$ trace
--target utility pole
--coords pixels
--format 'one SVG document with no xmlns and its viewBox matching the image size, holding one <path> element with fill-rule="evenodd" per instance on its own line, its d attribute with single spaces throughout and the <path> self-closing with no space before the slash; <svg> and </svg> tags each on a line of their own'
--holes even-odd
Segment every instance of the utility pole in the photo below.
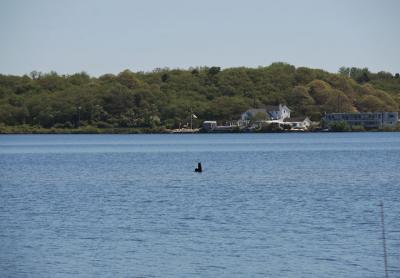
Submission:
<svg viewBox="0 0 400 278">
<path fill-rule="evenodd" d="M 386 240 L 385 233 L 384 216 L 384 209 L 382 200 L 380 204 L 381 210 L 381 216 L 382 234 L 383 245 L 384 257 L 384 262 L 385 274 L 385 278 L 388 278 L 388 270 L 387 257 Z"/>
</svg>

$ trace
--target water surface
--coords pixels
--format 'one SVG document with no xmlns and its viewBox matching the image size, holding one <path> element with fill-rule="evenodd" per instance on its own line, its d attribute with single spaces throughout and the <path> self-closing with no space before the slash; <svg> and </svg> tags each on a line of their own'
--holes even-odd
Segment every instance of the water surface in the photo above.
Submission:
<svg viewBox="0 0 400 278">
<path fill-rule="evenodd" d="M 315 133 L 311 134 L 209 134 L 185 135 L 0 135 L 0 277 L 382 277 L 384 273 L 379 204 L 381 200 L 385 203 L 389 273 L 394 277 L 400 276 L 400 133 Z M 202 161 L 204 172 L 200 174 L 193 171 L 198 161 Z"/>
</svg>

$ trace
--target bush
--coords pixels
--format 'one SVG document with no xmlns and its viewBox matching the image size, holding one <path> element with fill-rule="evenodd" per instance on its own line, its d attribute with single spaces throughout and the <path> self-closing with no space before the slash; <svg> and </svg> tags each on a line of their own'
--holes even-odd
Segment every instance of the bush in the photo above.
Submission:
<svg viewBox="0 0 400 278">
<path fill-rule="evenodd" d="M 99 128 L 113 128 L 113 125 L 109 123 L 105 122 L 97 122 L 96 126 Z"/>
<path fill-rule="evenodd" d="M 365 131 L 365 130 L 364 126 L 359 125 L 355 125 L 351 127 L 351 131 L 357 132 L 364 131 Z"/>
<path fill-rule="evenodd" d="M 343 132 L 350 131 L 350 129 L 347 123 L 343 121 L 339 121 L 341 122 L 336 122 L 332 124 L 329 125 L 329 129 L 330 131 L 339 132 Z"/>
<path fill-rule="evenodd" d="M 388 132 L 396 131 L 400 130 L 396 127 L 390 126 L 385 126 L 381 128 L 380 127 L 379 131 L 383 131 Z"/>
<path fill-rule="evenodd" d="M 92 126 L 85 126 L 83 127 L 82 127 L 78 129 L 74 130 L 74 133 L 93 134 L 96 134 L 101 133 L 99 131 L 96 127 Z"/>
<path fill-rule="evenodd" d="M 280 124 L 275 123 L 271 123 L 271 124 L 262 125 L 260 129 L 261 132 L 278 132 L 282 131 L 282 128 L 278 125 Z"/>
<path fill-rule="evenodd" d="M 59 129 L 62 128 L 73 128 L 73 126 L 71 122 L 68 121 L 64 123 L 57 123 L 53 125 L 53 128 Z"/>
</svg>

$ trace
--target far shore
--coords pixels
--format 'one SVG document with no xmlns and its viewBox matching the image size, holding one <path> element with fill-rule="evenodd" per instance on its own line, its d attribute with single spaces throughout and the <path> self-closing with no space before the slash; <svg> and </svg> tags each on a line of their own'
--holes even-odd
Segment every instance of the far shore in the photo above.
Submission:
<svg viewBox="0 0 400 278">
<path fill-rule="evenodd" d="M 384 129 L 354 130 L 338 131 L 322 129 L 318 129 L 302 131 L 290 130 L 280 130 L 268 131 L 264 130 L 248 131 L 239 130 L 231 131 L 208 132 L 203 130 L 196 130 L 192 132 L 184 131 L 186 132 L 180 132 L 176 130 L 167 129 L 162 127 L 158 128 L 99 128 L 88 126 L 77 128 L 42 128 L 27 126 L 0 126 L 0 135 L 11 134 L 207 134 L 236 133 L 234 134 L 243 133 L 309 133 L 332 132 L 400 132 L 400 125 L 395 129 L 384 128 Z"/>
</svg>

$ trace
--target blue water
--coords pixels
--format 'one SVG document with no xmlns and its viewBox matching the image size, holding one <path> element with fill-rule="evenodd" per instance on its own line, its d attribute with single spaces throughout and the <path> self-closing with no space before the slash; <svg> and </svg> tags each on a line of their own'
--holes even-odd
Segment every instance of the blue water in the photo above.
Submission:
<svg viewBox="0 0 400 278">
<path fill-rule="evenodd" d="M 400 133 L 314 133 L 310 134 L 221 134 L 185 135 L 0 135 L 0 277 L 359 277 L 384 277 L 383 253 L 379 202 L 384 201 L 389 271 L 390 277 L 400 277 Z M 204 172 L 200 174 L 193 171 L 198 161 L 202 161 Z"/>
</svg>

